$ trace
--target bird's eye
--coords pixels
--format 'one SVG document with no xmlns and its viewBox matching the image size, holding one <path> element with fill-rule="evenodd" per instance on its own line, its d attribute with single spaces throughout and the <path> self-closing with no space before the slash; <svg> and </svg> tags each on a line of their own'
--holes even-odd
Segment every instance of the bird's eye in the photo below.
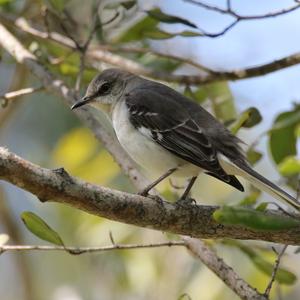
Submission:
<svg viewBox="0 0 300 300">
<path fill-rule="evenodd" d="M 111 85 L 107 82 L 105 84 L 104 82 L 101 86 L 99 92 L 101 93 L 99 94 L 104 94 L 108 92 L 110 89 Z"/>
</svg>

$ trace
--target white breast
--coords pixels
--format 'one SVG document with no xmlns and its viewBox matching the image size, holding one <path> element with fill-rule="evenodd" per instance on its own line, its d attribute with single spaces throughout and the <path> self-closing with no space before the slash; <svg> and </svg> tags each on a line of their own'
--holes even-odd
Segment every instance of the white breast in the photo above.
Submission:
<svg viewBox="0 0 300 300">
<path fill-rule="evenodd" d="M 135 129 L 129 120 L 129 113 L 125 101 L 121 101 L 115 105 L 112 115 L 112 122 L 118 139 L 120 143 L 134 161 L 147 170 L 159 176 L 163 174 L 172 168 L 180 166 L 180 171 L 178 171 L 176 175 L 185 177 L 194 176 L 199 173 L 199 168 L 190 164 L 175 156 L 156 143 L 151 138 L 151 133 L 148 129 L 141 127 L 139 130 Z"/>
</svg>

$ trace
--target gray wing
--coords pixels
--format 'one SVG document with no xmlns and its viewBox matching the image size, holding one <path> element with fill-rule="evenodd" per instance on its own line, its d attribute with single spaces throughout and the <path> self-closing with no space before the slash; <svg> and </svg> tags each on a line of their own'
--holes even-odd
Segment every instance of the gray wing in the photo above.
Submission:
<svg viewBox="0 0 300 300">
<path fill-rule="evenodd" d="M 125 95 L 125 102 L 128 108 L 130 121 L 137 130 L 144 132 L 141 128 L 145 128 L 151 132 L 151 138 L 161 146 L 175 155 L 205 170 L 207 174 L 217 178 L 233 186 L 243 192 L 243 187 L 237 179 L 232 175 L 228 175 L 222 168 L 218 160 L 216 148 L 203 128 L 198 124 L 190 112 L 186 109 L 184 104 L 173 96 L 185 98 L 172 90 L 171 96 L 166 92 L 171 90 L 164 86 L 158 90 L 152 87 L 136 89 Z M 197 104 L 194 109 L 198 108 Z"/>
</svg>

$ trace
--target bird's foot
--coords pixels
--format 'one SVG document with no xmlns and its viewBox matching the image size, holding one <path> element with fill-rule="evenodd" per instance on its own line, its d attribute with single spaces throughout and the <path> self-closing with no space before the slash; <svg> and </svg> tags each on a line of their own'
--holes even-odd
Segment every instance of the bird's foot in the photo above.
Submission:
<svg viewBox="0 0 300 300">
<path fill-rule="evenodd" d="M 180 207 L 185 207 L 190 206 L 196 204 L 196 200 L 190 197 L 182 197 L 178 199 L 175 203 L 175 205 L 182 206 Z"/>
<path fill-rule="evenodd" d="M 149 191 L 144 191 L 146 190 L 139 192 L 138 195 L 149 198 L 155 201 L 160 205 L 163 205 L 164 201 L 163 198 L 159 197 L 161 196 L 156 195 L 152 195 L 147 192 Z"/>
<path fill-rule="evenodd" d="M 150 195 L 149 194 L 149 190 L 147 189 L 145 189 L 137 193 L 139 195 L 145 197 L 149 197 Z"/>
</svg>

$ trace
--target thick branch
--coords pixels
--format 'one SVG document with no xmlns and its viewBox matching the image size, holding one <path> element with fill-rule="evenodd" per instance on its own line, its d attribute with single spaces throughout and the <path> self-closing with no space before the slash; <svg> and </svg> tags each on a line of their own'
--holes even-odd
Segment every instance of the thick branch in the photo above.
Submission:
<svg viewBox="0 0 300 300">
<path fill-rule="evenodd" d="M 294 245 L 300 244 L 300 226 L 294 228 L 289 230 L 267 231 L 253 230 L 237 226 L 224 226 L 215 222 L 212 215 L 217 208 L 216 206 L 192 205 L 182 206 L 159 200 L 147 198 L 94 185 L 80 180 L 70 176 L 63 170 L 54 171 L 42 168 L 27 161 L 9 152 L 3 148 L 0 148 L 0 178 L 24 189 L 34 194 L 42 201 L 54 201 L 70 205 L 90 213 L 96 215 L 117 221 L 148 228 L 201 238 L 223 238 L 246 239 L 254 239 Z M 268 214 L 279 214 L 279 212 L 269 211 Z"/>
<path fill-rule="evenodd" d="M 205 84 L 218 81 L 227 80 L 238 80 L 260 76 L 268 74 L 300 63 L 300 52 L 265 64 L 253 67 L 222 72 L 211 70 L 206 68 L 207 74 L 191 75 L 176 75 L 163 72 L 158 72 L 145 67 L 139 64 L 134 61 L 116 54 L 114 54 L 107 50 L 98 48 L 97 51 L 93 50 L 87 52 L 87 59 L 93 67 L 98 68 L 99 66 L 99 62 L 103 62 L 120 67 L 131 72 L 157 79 L 169 82 L 176 82 L 184 84 Z M 37 29 L 29 25 L 27 21 L 23 18 L 19 18 L 13 22 L 1 14 L 0 18 L 7 22 L 8 21 L 19 29 L 41 39 L 51 40 L 56 42 L 63 46 L 76 50 L 76 45 L 71 39 L 55 32 L 48 33 Z"/>
</svg>

